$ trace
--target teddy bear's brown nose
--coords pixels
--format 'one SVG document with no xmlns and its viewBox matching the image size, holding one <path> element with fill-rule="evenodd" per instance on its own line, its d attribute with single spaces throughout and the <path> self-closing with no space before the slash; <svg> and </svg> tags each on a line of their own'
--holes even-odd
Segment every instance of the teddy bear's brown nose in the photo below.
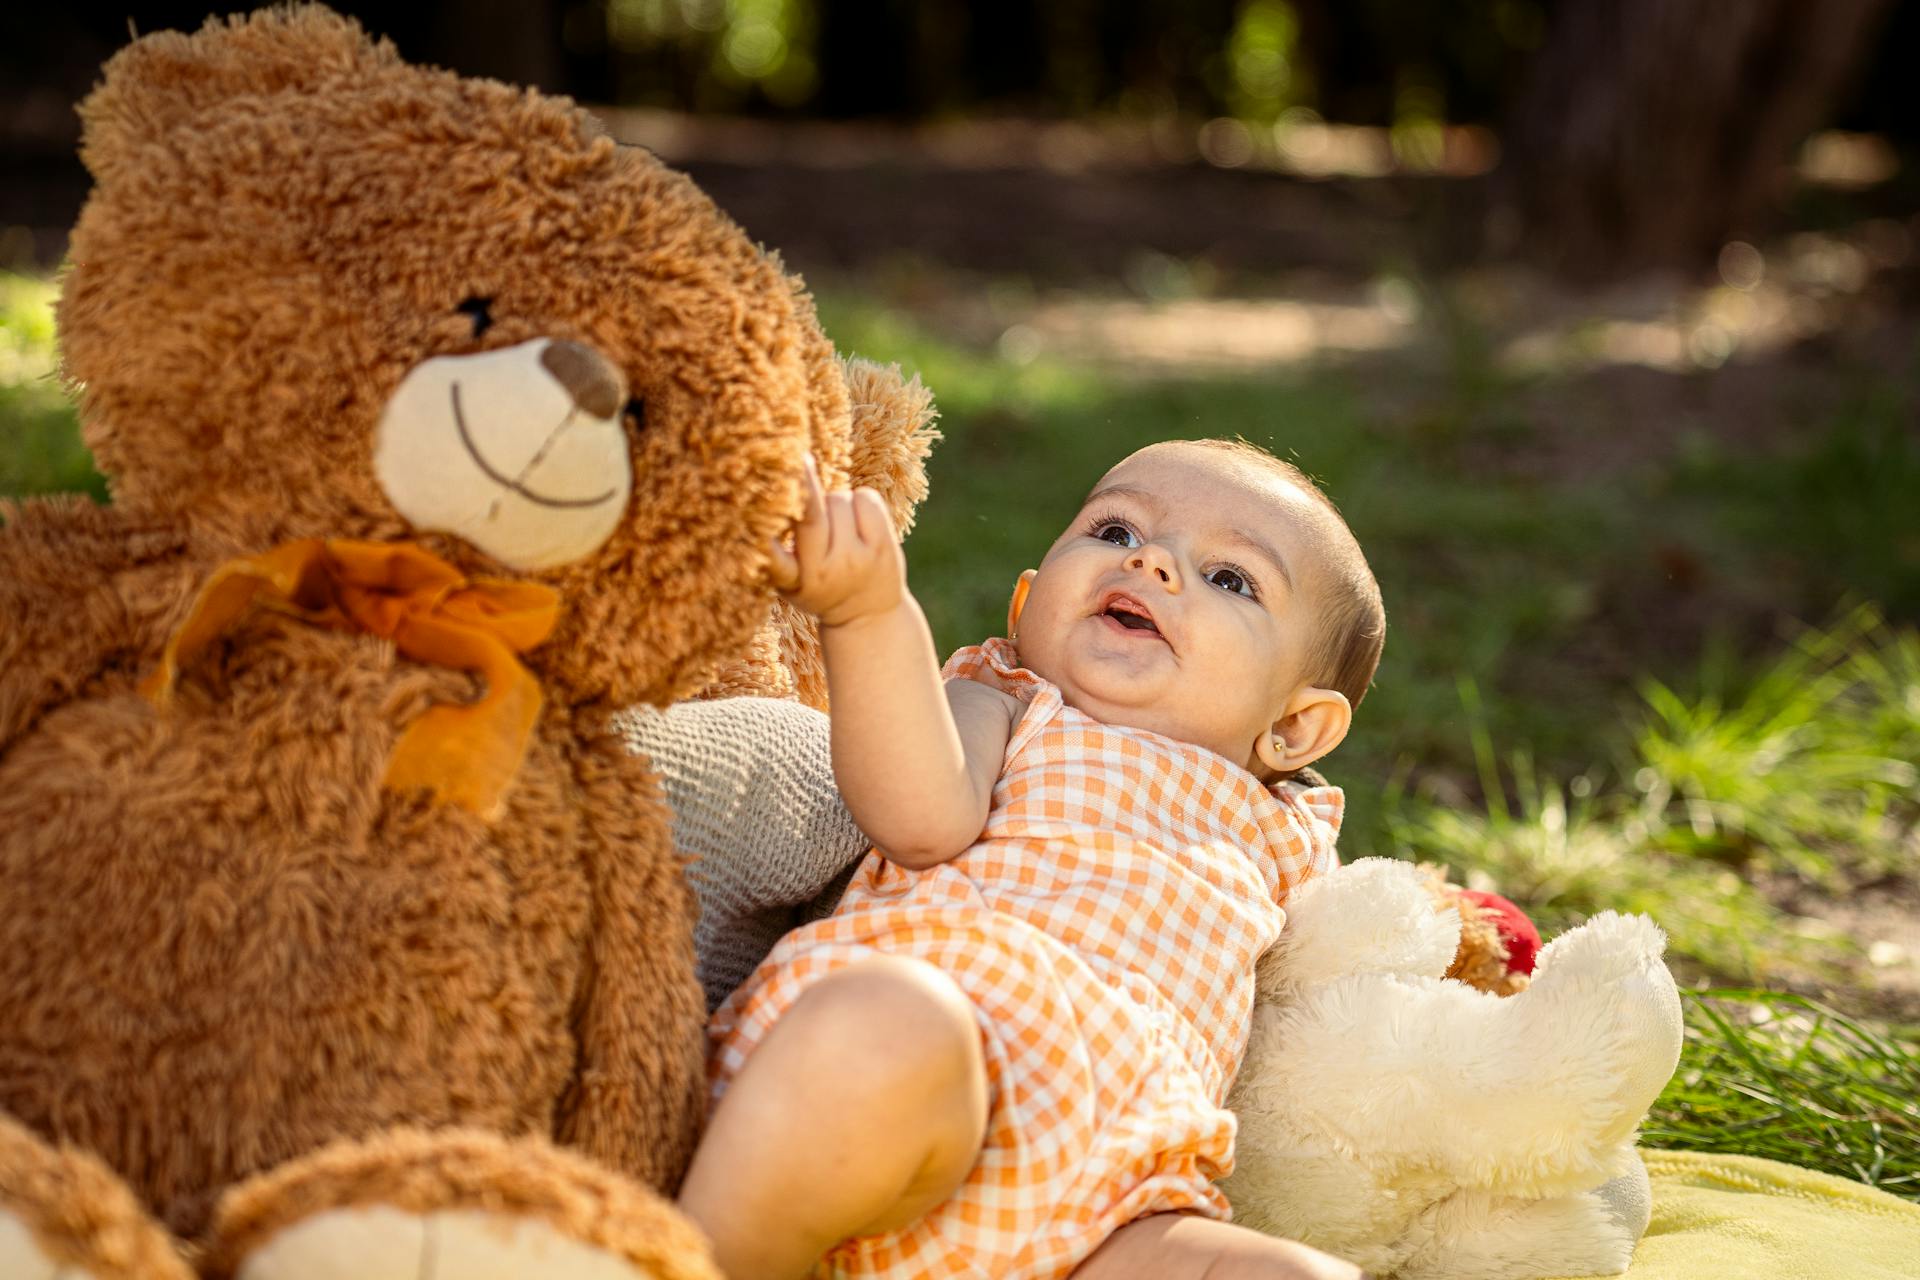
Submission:
<svg viewBox="0 0 1920 1280">
<path fill-rule="evenodd" d="M 541 354 L 540 362 L 568 392 L 575 404 L 598 418 L 611 419 L 617 415 L 626 399 L 624 379 L 616 367 L 591 347 L 571 341 L 552 341 Z"/>
</svg>

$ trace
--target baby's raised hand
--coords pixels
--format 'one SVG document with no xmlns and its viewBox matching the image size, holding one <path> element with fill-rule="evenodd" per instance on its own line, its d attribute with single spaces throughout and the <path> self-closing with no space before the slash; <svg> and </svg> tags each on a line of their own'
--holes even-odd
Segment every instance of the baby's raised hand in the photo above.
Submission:
<svg viewBox="0 0 1920 1280">
<path fill-rule="evenodd" d="M 774 586 L 791 602 L 816 616 L 823 626 L 836 627 L 895 609 L 906 598 L 905 561 L 888 510 L 877 492 L 869 488 L 824 493 L 813 458 L 805 460 L 805 495 L 802 516 L 795 529 L 793 550 L 774 544 L 772 572 Z"/>
</svg>

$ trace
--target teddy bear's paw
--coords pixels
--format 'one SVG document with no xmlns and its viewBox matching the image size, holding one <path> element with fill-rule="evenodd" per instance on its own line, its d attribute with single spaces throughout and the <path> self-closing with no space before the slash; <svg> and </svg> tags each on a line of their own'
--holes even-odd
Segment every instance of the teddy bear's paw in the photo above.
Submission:
<svg viewBox="0 0 1920 1280">
<path fill-rule="evenodd" d="M 642 1280 L 650 1274 L 622 1258 L 577 1240 L 538 1218 L 500 1214 L 477 1209 L 454 1209 L 419 1215 L 383 1205 L 330 1209 L 280 1231 L 244 1261 L 238 1271 L 239 1280 L 521 1280 L 537 1276 L 557 1280 Z"/>
<path fill-rule="evenodd" d="M 1648 917 L 1606 911 L 1555 939 L 1542 951 L 1532 984 L 1515 999 L 1516 1022 L 1530 1024 L 1533 1033 L 1526 1041 L 1552 1043 L 1554 1027 L 1562 1030 L 1558 1044 L 1561 1054 L 1576 1053 L 1584 1064 L 1606 1066 L 1614 1120 L 1606 1126 L 1609 1142 L 1630 1131 L 1670 1079 L 1680 1056 L 1683 1019 L 1677 987 L 1661 957 L 1666 938 Z M 1577 1048 L 1566 1039 L 1566 1030 L 1578 1025 L 1581 1044 Z"/>
<path fill-rule="evenodd" d="M 75 1147 L 54 1147 L 6 1115 L 0 1115 L 0 1280 L 192 1280 L 174 1239 L 148 1214 L 128 1186 L 97 1157 Z"/>
<path fill-rule="evenodd" d="M 1651 1222 L 1652 1206 L 1652 1188 L 1644 1162 L 1636 1151 L 1626 1172 L 1611 1179 L 1588 1194 L 1603 1206 L 1616 1223 L 1636 1242 L 1645 1234 Z"/>
<path fill-rule="evenodd" d="M 148 1241 L 131 1242 L 124 1226 L 69 1222 L 79 1238 L 68 1237 L 65 1250 L 50 1249 L 22 1216 L 0 1204 L 0 1278 L 7 1280 L 190 1280 L 186 1266 L 164 1245 L 154 1249 Z M 104 1225 L 106 1229 L 97 1233 L 89 1229 L 93 1225 Z M 75 1257 L 89 1258 L 91 1265 L 75 1261 Z M 146 1233 L 159 1237 L 157 1226 Z M 128 1249 L 129 1242 L 147 1246 Z"/>
<path fill-rule="evenodd" d="M 343 1140 L 249 1179 L 225 1192 L 207 1243 L 207 1275 L 256 1280 L 504 1280 L 508 1277 L 553 1277 L 564 1280 L 718 1280 L 707 1242 L 696 1227 L 666 1199 L 624 1175 L 533 1135 L 510 1138 L 487 1130 L 392 1130 L 357 1140 Z"/>
<path fill-rule="evenodd" d="M 1620 1274 L 1628 1268 L 1638 1238 L 1594 1192 L 1529 1200 L 1465 1190 L 1434 1204 L 1408 1234 L 1420 1247 L 1391 1273 L 1397 1280 L 1535 1280 L 1543 1276 L 1596 1276 Z"/>
</svg>

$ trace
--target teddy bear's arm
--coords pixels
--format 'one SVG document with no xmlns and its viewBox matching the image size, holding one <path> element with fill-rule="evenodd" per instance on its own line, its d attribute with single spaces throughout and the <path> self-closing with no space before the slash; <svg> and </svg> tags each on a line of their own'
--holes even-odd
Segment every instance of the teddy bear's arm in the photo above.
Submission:
<svg viewBox="0 0 1920 1280">
<path fill-rule="evenodd" d="M 700 916 L 695 935 L 699 976 L 711 1009 L 745 979 L 783 932 L 832 908 L 856 861 L 871 847 L 841 802 L 832 775 L 829 722 L 824 714 L 795 702 L 747 697 L 631 709 L 615 719 L 623 738 L 656 769 L 673 815 L 674 845 L 690 860 L 687 874 L 699 899 Z"/>
<path fill-rule="evenodd" d="M 0 640 L 0 751 L 29 729 L 43 713 L 77 695 L 116 662 L 134 661 L 164 638 L 164 624 L 191 578 L 182 556 L 184 537 L 78 496 L 0 504 Z"/>
<path fill-rule="evenodd" d="M 574 714 L 573 774 L 580 793 L 582 860 L 588 874 L 592 913 L 586 981 L 574 1017 L 580 1064 L 573 1087 L 561 1105 L 556 1127 L 560 1139 L 668 1194 L 678 1187 L 705 1115 L 705 1003 L 694 975 L 692 933 L 697 907 L 671 843 L 668 816 L 656 781 L 616 734 L 604 709 L 584 708 Z"/>
</svg>

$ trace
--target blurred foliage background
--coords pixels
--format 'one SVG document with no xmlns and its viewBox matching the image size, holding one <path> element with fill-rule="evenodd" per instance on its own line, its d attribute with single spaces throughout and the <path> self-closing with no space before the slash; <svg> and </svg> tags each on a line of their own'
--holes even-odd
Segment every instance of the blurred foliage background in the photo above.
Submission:
<svg viewBox="0 0 1920 1280">
<path fill-rule="evenodd" d="M 1356 0 L 443 0 L 400 7 L 342 4 L 410 57 L 568 92 L 600 112 L 616 135 L 688 170 L 735 218 L 808 277 L 839 346 L 914 369 L 936 392 L 946 433 L 909 562 L 943 648 L 996 631 L 1016 571 L 1034 562 L 1101 469 L 1138 444 L 1174 436 L 1243 435 L 1301 463 L 1342 506 L 1382 579 L 1391 618 L 1386 658 L 1350 741 L 1327 763 L 1351 797 L 1346 851 L 1430 859 L 1516 898 L 1550 933 L 1605 907 L 1650 911 L 1668 930 L 1684 978 L 1765 986 L 1693 1001 L 1684 1067 L 1658 1118 L 1661 1139 L 1684 1146 L 1767 1132 L 1744 1148 L 1822 1164 L 1914 1195 L 1920 1007 L 1920 104 L 1907 63 L 1920 42 L 1920 0 Z M 66 232 L 86 192 L 71 107 L 128 29 L 198 24 L 201 4 L 8 8 L 0 24 L 0 496 L 80 488 L 105 501 L 60 384 L 51 312 Z"/>
</svg>

